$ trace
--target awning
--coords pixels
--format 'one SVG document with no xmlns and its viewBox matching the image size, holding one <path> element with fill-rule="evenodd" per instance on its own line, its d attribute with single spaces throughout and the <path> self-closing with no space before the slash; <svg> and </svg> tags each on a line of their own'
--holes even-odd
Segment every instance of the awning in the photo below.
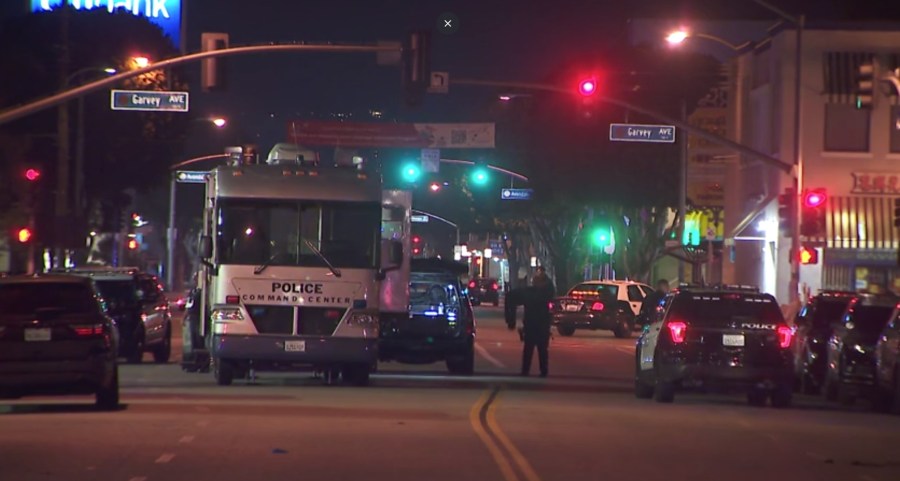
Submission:
<svg viewBox="0 0 900 481">
<path fill-rule="evenodd" d="M 830 248 L 863 249 L 895 249 L 899 246 L 897 229 L 893 224 L 893 207 L 894 197 L 883 196 L 875 197 L 857 197 L 829 197 L 826 206 L 826 232 L 824 237 L 810 238 L 806 240 L 820 243 Z"/>
</svg>

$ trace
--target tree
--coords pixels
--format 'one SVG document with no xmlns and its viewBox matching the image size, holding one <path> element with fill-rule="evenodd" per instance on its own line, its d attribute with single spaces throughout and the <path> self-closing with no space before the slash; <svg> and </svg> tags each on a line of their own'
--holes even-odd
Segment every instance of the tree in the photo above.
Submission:
<svg viewBox="0 0 900 481">
<path fill-rule="evenodd" d="M 158 60 L 177 55 L 177 50 L 159 28 L 142 18 L 121 12 L 111 14 L 102 9 L 76 11 L 69 8 L 61 8 L 54 11 L 10 19 L 0 26 L 0 41 L 5 46 L 0 52 L 0 59 L 7 74 L 0 76 L 0 108 L 6 108 L 50 95 L 68 85 L 77 85 L 103 76 L 102 68 L 128 69 L 133 56 L 139 55 Z M 76 217 L 80 219 L 79 234 L 86 234 L 88 213 L 103 204 L 117 204 L 114 199 L 127 188 L 143 193 L 164 179 L 171 160 L 181 149 L 187 119 L 184 114 L 111 111 L 107 92 L 99 92 L 84 97 L 84 203 L 68 198 Z M 56 185 L 56 151 L 35 153 L 43 147 L 57 144 L 57 112 L 51 109 L 0 127 L 7 136 L 15 138 L 22 156 L 39 159 L 47 175 L 43 180 L 49 185 Z M 183 90 L 185 86 L 178 71 L 149 73 L 126 82 L 116 88 L 152 90 L 174 89 Z M 74 168 L 77 127 L 76 103 L 71 101 L 70 105 L 70 165 Z M 44 206 L 53 206 L 52 199 L 45 199 Z M 107 219 L 112 212 L 102 212 Z"/>
<path fill-rule="evenodd" d="M 523 105 L 508 105 L 494 110 L 499 122 L 497 155 L 515 170 L 528 173 L 536 196 L 529 211 L 524 217 L 542 248 L 543 263 L 549 266 L 561 290 L 568 287 L 591 253 L 588 229 L 593 221 L 602 217 L 616 233 L 615 264 L 620 273 L 628 277 L 645 278 L 654 262 L 662 255 L 664 244 L 675 226 L 670 213 L 677 200 L 677 173 L 679 153 L 676 145 L 621 144 L 609 142 L 606 136 L 609 123 L 627 121 L 637 123 L 653 120 L 608 105 L 585 103 L 579 97 L 531 92 L 531 98 Z M 674 117 L 679 116 L 681 99 L 693 106 L 717 80 L 718 66 L 712 59 L 681 52 L 661 52 L 637 48 L 604 52 L 563 65 L 544 83 L 576 86 L 578 80 L 589 72 L 597 76 L 600 91 L 607 95 L 641 105 Z"/>
</svg>

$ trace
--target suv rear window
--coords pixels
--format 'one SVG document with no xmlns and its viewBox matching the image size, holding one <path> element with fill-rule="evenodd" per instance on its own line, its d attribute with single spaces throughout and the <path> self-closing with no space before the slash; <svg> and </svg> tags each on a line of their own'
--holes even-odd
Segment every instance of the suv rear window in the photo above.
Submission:
<svg viewBox="0 0 900 481">
<path fill-rule="evenodd" d="M 458 314 L 460 309 L 460 296 L 454 279 L 432 274 L 411 273 L 410 287 L 410 315 L 428 315 L 432 316 L 452 314 Z"/>
<path fill-rule="evenodd" d="M 138 305 L 137 287 L 135 281 L 130 280 L 96 280 L 95 283 L 103 299 L 109 304 L 110 308 L 131 307 Z"/>
<path fill-rule="evenodd" d="M 878 334 L 886 325 L 890 318 L 894 308 L 893 306 L 863 305 L 858 305 L 853 308 L 853 311 L 850 317 L 855 326 L 854 328 L 865 334 Z"/>
<path fill-rule="evenodd" d="M 670 319 L 683 320 L 690 323 L 712 325 L 721 324 L 735 320 L 750 320 L 769 323 L 780 323 L 784 321 L 781 311 L 774 299 L 768 296 L 740 294 L 690 294 L 678 296 L 674 299 L 668 315 Z"/>
<path fill-rule="evenodd" d="M 827 327 L 833 322 L 839 321 L 849 303 L 850 298 L 840 299 L 830 299 L 826 300 L 820 298 L 816 303 L 812 310 L 812 324 L 817 327 Z"/>
<path fill-rule="evenodd" d="M 11 315 L 32 315 L 42 310 L 52 310 L 64 313 L 89 313 L 96 312 L 98 308 L 93 292 L 87 285 L 74 283 L 46 282 L 38 283 L 8 284 L 0 285 L 0 313 Z"/>
<path fill-rule="evenodd" d="M 575 297 L 585 297 L 592 298 L 601 297 L 605 298 L 616 299 L 618 294 L 618 286 L 609 284 L 588 284 L 586 283 L 577 285 L 569 291 L 568 296 Z"/>
</svg>

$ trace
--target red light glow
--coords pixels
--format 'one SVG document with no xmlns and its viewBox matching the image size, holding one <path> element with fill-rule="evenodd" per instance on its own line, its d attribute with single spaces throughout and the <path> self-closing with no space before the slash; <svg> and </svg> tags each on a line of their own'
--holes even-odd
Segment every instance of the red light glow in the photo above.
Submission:
<svg viewBox="0 0 900 481">
<path fill-rule="evenodd" d="M 595 93 L 597 87 L 595 79 L 587 79 L 581 81 L 579 85 L 579 91 L 582 95 L 587 96 L 591 95 Z"/>
<path fill-rule="evenodd" d="M 33 182 L 40 178 L 41 174 L 42 173 L 38 170 L 33 168 L 30 168 L 25 171 L 25 178 L 29 181 Z"/>
<path fill-rule="evenodd" d="M 667 324 L 672 342 L 676 344 L 682 343 L 685 341 L 687 325 L 681 321 L 674 321 Z"/>
<path fill-rule="evenodd" d="M 591 308 L 592 311 L 602 311 L 605 309 L 605 305 L 601 302 L 594 302 Z"/>
<path fill-rule="evenodd" d="M 17 238 L 20 243 L 26 243 L 30 241 L 32 237 L 32 233 L 30 229 L 26 228 L 22 228 L 17 231 Z"/>
<path fill-rule="evenodd" d="M 777 331 L 779 343 L 780 348 L 785 349 L 790 347 L 794 333 L 790 327 L 786 325 L 783 325 L 778 327 Z"/>
<path fill-rule="evenodd" d="M 821 192 L 813 191 L 805 194 L 804 199 L 804 205 L 811 208 L 818 207 L 823 204 L 826 200 L 826 195 Z"/>
</svg>

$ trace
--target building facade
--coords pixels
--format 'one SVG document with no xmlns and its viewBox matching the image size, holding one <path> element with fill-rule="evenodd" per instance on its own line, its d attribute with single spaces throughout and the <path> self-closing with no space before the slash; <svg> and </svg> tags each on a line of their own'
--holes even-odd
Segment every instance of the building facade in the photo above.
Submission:
<svg viewBox="0 0 900 481">
<path fill-rule="evenodd" d="M 900 66 L 900 25 L 811 25 L 804 31 L 801 52 L 801 104 L 800 151 L 804 188 L 826 190 L 826 224 L 819 235 L 801 238 L 804 245 L 819 250 L 819 264 L 800 266 L 800 286 L 813 292 L 822 288 L 882 292 L 888 290 L 900 291 L 900 271 L 897 258 L 898 234 L 893 224 L 893 200 L 900 196 L 900 105 L 895 87 L 877 80 L 871 106 L 857 104 L 857 76 L 860 64 L 874 64 L 876 80 Z M 790 241 L 778 227 L 778 195 L 792 184 L 792 176 L 772 166 L 742 156 L 730 164 L 725 183 L 726 260 L 722 266 L 722 278 L 727 282 L 759 285 L 785 303 L 790 297 Z M 794 112 L 796 32 L 786 27 L 773 29 L 768 37 L 738 55 L 731 63 L 731 98 L 728 130 L 736 141 L 789 163 L 794 161 Z"/>
</svg>

